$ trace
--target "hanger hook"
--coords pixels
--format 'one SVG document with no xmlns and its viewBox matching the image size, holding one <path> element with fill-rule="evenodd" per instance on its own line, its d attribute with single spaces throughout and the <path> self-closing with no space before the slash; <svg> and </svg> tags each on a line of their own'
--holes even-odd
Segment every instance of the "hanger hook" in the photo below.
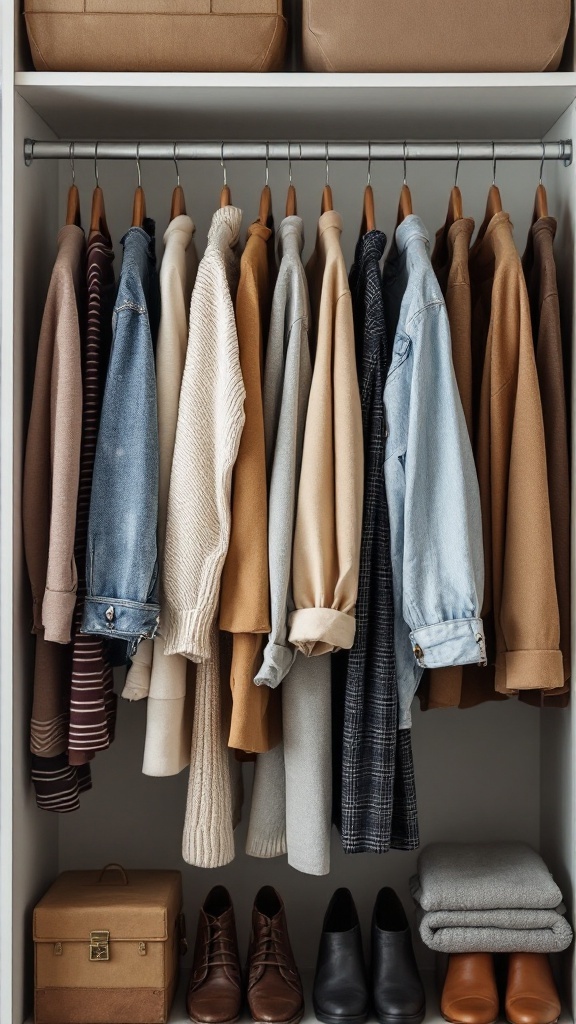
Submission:
<svg viewBox="0 0 576 1024">
<path fill-rule="evenodd" d="M 543 170 L 545 158 L 545 145 L 544 141 L 541 141 L 542 151 L 542 155 L 540 165 L 539 181 L 539 185 L 543 185 Z"/>
<path fill-rule="evenodd" d="M 180 187 L 180 179 L 179 168 L 177 158 L 177 144 L 178 143 L 174 142 L 173 147 L 173 161 L 175 165 L 177 181 L 177 187 Z"/>
<path fill-rule="evenodd" d="M 371 186 L 371 140 L 368 143 L 368 158 L 367 179 L 367 186 Z"/>
<path fill-rule="evenodd" d="M 459 140 L 456 144 L 457 146 L 457 155 L 455 175 L 454 184 L 455 189 L 458 185 L 458 181 L 460 166 L 460 158 L 461 160 L 460 153 L 461 149 Z"/>
<path fill-rule="evenodd" d="M 265 170 L 265 187 L 269 187 L 269 143 L 267 140 L 266 145 Z"/>
<path fill-rule="evenodd" d="M 71 166 L 72 174 L 72 185 L 75 186 L 75 170 L 74 151 L 75 143 L 71 142 L 69 145 L 69 157 Z"/>
<path fill-rule="evenodd" d="M 141 188 L 141 177 L 140 154 L 140 142 L 137 142 L 136 147 L 136 159 L 138 179 L 138 187 Z"/>
<path fill-rule="evenodd" d="M 99 179 L 98 156 L 98 149 L 99 143 L 97 140 L 95 144 L 94 163 L 94 168 L 96 187 L 99 188 Z"/>
<path fill-rule="evenodd" d="M 325 144 L 326 174 L 326 186 L 329 186 L 329 145 L 327 141 Z"/>
<path fill-rule="evenodd" d="M 224 141 L 221 144 L 221 157 L 220 161 L 223 172 L 223 187 L 226 188 L 227 186 L 227 177 L 226 166 L 224 156 Z"/>
<path fill-rule="evenodd" d="M 288 142 L 288 163 L 289 181 L 289 185 L 292 186 L 292 173 L 291 150 L 291 142 Z"/>
<path fill-rule="evenodd" d="M 492 140 L 492 156 L 493 172 L 493 176 L 492 185 L 496 187 L 496 169 L 497 159 L 495 153 L 495 144 Z"/>
<path fill-rule="evenodd" d="M 406 140 L 404 140 L 403 145 L 403 185 L 406 186 L 407 184 L 407 169 L 408 149 Z"/>
</svg>

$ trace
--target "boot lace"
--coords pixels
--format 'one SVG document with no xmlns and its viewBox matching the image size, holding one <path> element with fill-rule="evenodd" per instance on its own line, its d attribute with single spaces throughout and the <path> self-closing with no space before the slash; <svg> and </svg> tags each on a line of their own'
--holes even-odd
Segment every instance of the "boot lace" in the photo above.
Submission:
<svg viewBox="0 0 576 1024">
<path fill-rule="evenodd" d="M 217 919 L 209 920 L 209 935 L 203 967 L 208 968 L 212 966 L 225 966 L 237 968 L 237 961 L 235 953 L 235 944 L 233 938 L 228 935 L 224 934 L 221 922 Z"/>
<path fill-rule="evenodd" d="M 282 948 L 283 931 L 270 922 L 262 928 L 252 956 L 252 967 L 269 966 L 288 971 L 291 975 L 295 974 L 289 955 Z"/>
</svg>

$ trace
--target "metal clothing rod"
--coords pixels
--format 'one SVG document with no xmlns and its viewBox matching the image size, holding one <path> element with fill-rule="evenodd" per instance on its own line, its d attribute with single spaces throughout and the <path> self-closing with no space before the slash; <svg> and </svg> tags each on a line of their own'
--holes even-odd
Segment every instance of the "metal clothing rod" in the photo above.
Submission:
<svg viewBox="0 0 576 1024">
<path fill-rule="evenodd" d="M 447 161 L 562 160 L 567 167 L 572 162 L 572 140 L 542 141 L 538 140 L 516 141 L 397 141 L 388 142 L 348 141 L 251 141 L 196 141 L 157 142 L 115 141 L 41 141 L 26 139 L 24 145 L 24 158 L 27 166 L 37 159 L 64 159 L 133 160 L 197 160 L 232 161 L 236 160 L 313 161 L 362 161 L 375 160 L 398 161 L 407 160 Z"/>
</svg>

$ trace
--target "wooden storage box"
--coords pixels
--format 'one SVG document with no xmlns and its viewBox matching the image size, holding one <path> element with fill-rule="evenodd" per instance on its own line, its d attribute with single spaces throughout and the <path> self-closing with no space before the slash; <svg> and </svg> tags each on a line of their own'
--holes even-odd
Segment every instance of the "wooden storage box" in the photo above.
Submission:
<svg viewBox="0 0 576 1024">
<path fill-rule="evenodd" d="M 179 871 L 142 870 L 126 871 L 115 865 L 100 871 L 69 871 L 60 875 L 34 910 L 35 982 L 35 1024 L 163 1024 L 167 1021 L 177 984 L 179 959 L 184 936 L 182 912 L 182 880 Z"/>
</svg>

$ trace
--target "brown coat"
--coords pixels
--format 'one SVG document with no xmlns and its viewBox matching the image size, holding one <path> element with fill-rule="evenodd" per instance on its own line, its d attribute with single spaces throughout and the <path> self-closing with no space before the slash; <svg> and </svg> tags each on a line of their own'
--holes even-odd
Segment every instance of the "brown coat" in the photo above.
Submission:
<svg viewBox="0 0 576 1024">
<path fill-rule="evenodd" d="M 32 404 L 27 440 L 24 471 L 23 518 L 25 551 L 33 598 L 34 633 L 40 633 L 44 627 L 46 641 L 69 643 L 76 597 L 77 578 L 74 550 L 82 423 L 82 386 L 79 306 L 85 245 L 84 232 L 76 225 L 67 225 L 59 233 L 57 255 L 46 301 L 38 347 Z"/>
<path fill-rule="evenodd" d="M 275 699 L 268 686 L 255 686 L 254 678 L 261 665 L 264 641 L 270 629 L 268 566 L 267 493 L 262 388 L 264 342 L 268 332 L 272 291 L 270 276 L 270 246 L 274 244 L 272 230 L 256 221 L 249 227 L 246 246 L 241 259 L 239 283 L 236 302 L 236 316 L 241 370 L 245 388 L 245 422 L 233 476 L 231 537 L 222 577 L 220 628 L 234 634 L 230 680 L 233 699 L 229 746 L 249 752 L 264 753 L 280 741 L 279 694 Z"/>
<path fill-rule="evenodd" d="M 469 263 L 472 295 L 472 336 L 475 398 L 478 410 L 475 445 L 481 498 L 486 569 L 483 615 L 493 671 L 483 672 L 485 683 L 474 669 L 464 671 L 465 684 L 470 673 L 471 685 L 485 687 L 493 677 L 497 692 L 508 694 L 521 690 L 552 689 L 564 684 L 564 671 L 560 648 L 560 625 L 555 580 L 543 417 L 533 343 L 529 303 L 521 262 L 514 243 L 509 215 L 501 211 L 493 217 L 470 251 Z"/>
<path fill-rule="evenodd" d="M 532 225 L 523 259 L 523 267 L 530 301 L 537 369 L 543 413 L 556 585 L 560 619 L 560 648 L 562 652 L 564 671 L 564 685 L 557 692 L 531 693 L 522 696 L 530 703 L 564 707 L 568 701 L 571 653 L 570 655 L 570 484 L 566 401 L 559 302 L 553 246 L 557 222 L 551 217 L 536 219 Z"/>
</svg>

